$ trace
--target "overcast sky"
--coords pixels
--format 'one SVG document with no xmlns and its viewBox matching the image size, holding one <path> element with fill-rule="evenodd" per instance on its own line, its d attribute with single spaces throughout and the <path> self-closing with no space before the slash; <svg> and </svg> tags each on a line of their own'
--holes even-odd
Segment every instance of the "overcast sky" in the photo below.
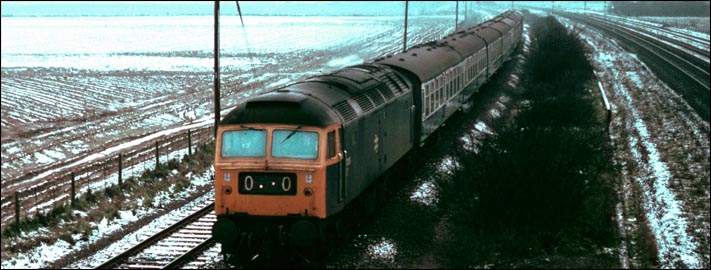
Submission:
<svg viewBox="0 0 711 270">
<path fill-rule="evenodd" d="M 213 15 L 214 2 L 210 1 L 112 1 L 92 2 L 70 1 L 43 2 L 39 1 L 11 2 L 2 1 L 1 16 L 13 16 L 17 17 L 36 16 L 153 16 L 176 15 Z M 239 1 L 242 12 L 246 15 L 403 15 L 405 1 Z M 411 2 L 409 8 L 411 14 L 454 13 L 456 1 Z M 221 1 L 221 15 L 236 15 L 237 13 L 235 1 Z M 460 10 L 465 5 L 460 1 Z"/>
</svg>

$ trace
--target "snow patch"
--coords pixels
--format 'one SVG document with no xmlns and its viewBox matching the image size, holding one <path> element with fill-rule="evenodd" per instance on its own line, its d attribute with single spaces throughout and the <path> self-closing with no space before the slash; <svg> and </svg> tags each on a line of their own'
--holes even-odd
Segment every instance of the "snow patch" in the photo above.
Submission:
<svg viewBox="0 0 711 270">
<path fill-rule="evenodd" d="M 329 67 L 334 68 L 340 68 L 348 66 L 353 65 L 359 64 L 363 62 L 363 59 L 359 56 L 355 54 L 354 54 L 347 56 L 330 60 L 326 65 Z"/>
<path fill-rule="evenodd" d="M 429 180 L 422 183 L 411 193 L 410 198 L 413 201 L 429 206 L 435 203 L 437 203 L 438 199 L 437 194 L 437 189 L 435 184 L 433 180 Z"/>
<path fill-rule="evenodd" d="M 397 253 L 397 246 L 393 241 L 389 239 L 381 238 L 380 242 L 373 244 L 368 247 L 368 254 L 371 258 L 379 260 L 387 260 L 393 262 Z"/>
<path fill-rule="evenodd" d="M 441 160 L 437 167 L 438 172 L 443 174 L 452 175 L 454 170 L 460 166 L 459 162 L 455 160 L 454 159 L 454 158 L 450 156 L 446 156 L 443 160 Z"/>
</svg>

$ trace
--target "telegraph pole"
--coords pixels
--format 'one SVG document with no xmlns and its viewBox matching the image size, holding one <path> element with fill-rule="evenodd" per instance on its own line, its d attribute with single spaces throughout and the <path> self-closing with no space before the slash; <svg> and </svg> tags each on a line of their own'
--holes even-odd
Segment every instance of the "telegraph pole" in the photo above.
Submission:
<svg viewBox="0 0 711 270">
<path fill-rule="evenodd" d="M 465 1 L 464 4 L 465 4 L 464 11 L 465 9 L 464 14 L 464 21 L 467 22 L 467 17 L 468 19 L 467 14 L 468 16 L 467 11 L 468 1 Z"/>
<path fill-rule="evenodd" d="M 214 91 L 215 109 L 215 113 L 214 132 L 216 138 L 217 136 L 217 130 L 220 119 L 220 84 L 219 61 L 219 0 L 214 2 Z"/>
<path fill-rule="evenodd" d="M 458 1 L 454 1 L 456 2 L 455 14 L 456 12 L 455 19 L 455 33 L 458 29 Z"/>
<path fill-rule="evenodd" d="M 403 51 L 405 51 L 407 47 L 406 45 L 407 43 L 407 32 L 408 8 L 408 2 L 410 1 L 405 1 L 405 14 L 404 29 L 403 46 Z"/>
</svg>

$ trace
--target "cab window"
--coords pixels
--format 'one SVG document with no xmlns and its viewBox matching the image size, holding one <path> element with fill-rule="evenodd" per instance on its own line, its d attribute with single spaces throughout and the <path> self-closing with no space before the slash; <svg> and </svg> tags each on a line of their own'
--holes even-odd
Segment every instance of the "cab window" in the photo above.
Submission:
<svg viewBox="0 0 711 270">
<path fill-rule="evenodd" d="M 223 132 L 221 151 L 222 157 L 232 158 L 237 157 L 264 157 L 266 149 L 266 130 L 236 130 L 234 131 L 227 131 Z"/>
<path fill-rule="evenodd" d="M 318 133 L 309 131 L 287 130 L 274 130 L 272 137 L 272 156 L 278 158 L 316 159 L 318 155 Z"/>
</svg>

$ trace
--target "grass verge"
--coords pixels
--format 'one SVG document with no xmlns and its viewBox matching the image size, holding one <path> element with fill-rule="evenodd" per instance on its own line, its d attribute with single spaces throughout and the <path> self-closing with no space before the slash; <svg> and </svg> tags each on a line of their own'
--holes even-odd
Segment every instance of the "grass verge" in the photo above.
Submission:
<svg viewBox="0 0 711 270">
<path fill-rule="evenodd" d="M 120 211 L 130 211 L 135 215 L 138 208 L 162 207 L 171 202 L 172 195 L 185 190 L 191 186 L 190 179 L 184 175 L 191 173 L 198 174 L 205 171 L 213 162 L 214 143 L 210 143 L 199 146 L 191 157 L 186 155 L 180 160 L 173 159 L 153 170 L 144 172 L 140 177 L 131 177 L 125 180 L 122 186 L 114 185 L 100 191 L 94 191 L 90 190 L 76 199 L 73 207 L 67 203 L 61 205 L 45 213 L 38 214 L 28 219 L 21 219 L 19 224 L 12 221 L 2 233 L 2 240 L 3 260 L 15 254 L 28 251 L 43 244 L 51 245 L 60 239 L 72 245 L 79 241 L 86 241 L 98 227 L 98 223 L 104 219 L 111 220 L 120 216 Z M 154 197 L 162 192 L 167 192 L 168 196 L 157 198 Z"/>
</svg>

